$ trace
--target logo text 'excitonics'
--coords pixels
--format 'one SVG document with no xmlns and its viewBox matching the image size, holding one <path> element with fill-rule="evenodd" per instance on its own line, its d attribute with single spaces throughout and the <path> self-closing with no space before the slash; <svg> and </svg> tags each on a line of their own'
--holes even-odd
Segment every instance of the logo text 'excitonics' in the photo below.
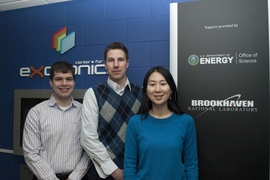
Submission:
<svg viewBox="0 0 270 180">
<path fill-rule="evenodd" d="M 107 74 L 107 72 L 103 63 L 100 63 L 104 61 L 102 60 L 97 60 L 93 61 L 76 61 L 74 66 L 73 64 L 73 66 L 75 70 L 75 75 L 79 75 L 78 76 L 82 75 L 83 72 L 86 72 L 86 75 L 103 75 Z M 23 77 L 28 77 L 32 78 L 36 75 L 38 75 L 42 78 L 45 76 L 49 76 L 50 74 L 50 66 L 43 66 L 43 65 L 37 68 L 36 68 L 32 66 L 28 67 L 24 67 L 20 68 L 20 76 Z M 96 64 L 97 63 L 99 64 Z"/>
</svg>

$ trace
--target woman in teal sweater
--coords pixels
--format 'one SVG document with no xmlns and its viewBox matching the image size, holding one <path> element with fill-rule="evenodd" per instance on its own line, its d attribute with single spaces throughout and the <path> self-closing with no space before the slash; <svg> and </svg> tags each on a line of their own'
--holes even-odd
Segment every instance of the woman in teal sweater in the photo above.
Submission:
<svg viewBox="0 0 270 180">
<path fill-rule="evenodd" d="M 198 180 L 198 165 L 197 150 L 196 131 L 194 121 L 192 117 L 182 112 L 178 105 L 178 98 L 176 86 L 172 76 L 168 70 L 162 67 L 158 66 L 153 68 L 152 68 L 146 73 L 143 84 L 143 94 L 141 107 L 139 113 L 131 118 L 128 125 L 125 142 L 124 176 L 124 180 Z"/>
</svg>

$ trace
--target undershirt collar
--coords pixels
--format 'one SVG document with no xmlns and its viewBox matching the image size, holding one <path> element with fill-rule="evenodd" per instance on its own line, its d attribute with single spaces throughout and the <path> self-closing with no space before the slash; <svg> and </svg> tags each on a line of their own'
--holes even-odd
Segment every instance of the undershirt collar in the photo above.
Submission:
<svg viewBox="0 0 270 180">
<path fill-rule="evenodd" d="M 128 87 L 131 92 L 131 88 L 130 83 L 127 77 L 126 82 L 123 88 L 121 89 L 120 90 L 120 85 L 108 78 L 107 82 L 108 84 L 117 94 L 122 95 L 123 95 L 125 88 Z"/>
</svg>

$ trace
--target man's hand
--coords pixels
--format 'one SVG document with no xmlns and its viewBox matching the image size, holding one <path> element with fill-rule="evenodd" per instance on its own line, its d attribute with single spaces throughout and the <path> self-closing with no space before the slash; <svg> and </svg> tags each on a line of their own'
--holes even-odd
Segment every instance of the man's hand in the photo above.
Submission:
<svg viewBox="0 0 270 180">
<path fill-rule="evenodd" d="M 124 179 L 123 176 L 123 169 L 119 169 L 119 168 L 115 170 L 111 175 L 114 179 L 115 180 L 123 180 Z"/>
</svg>

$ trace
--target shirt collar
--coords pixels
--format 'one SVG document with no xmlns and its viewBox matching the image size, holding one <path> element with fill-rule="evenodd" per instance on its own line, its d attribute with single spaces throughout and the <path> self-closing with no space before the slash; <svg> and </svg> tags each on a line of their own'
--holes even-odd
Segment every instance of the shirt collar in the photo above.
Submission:
<svg viewBox="0 0 270 180">
<path fill-rule="evenodd" d="M 49 100 L 49 106 L 53 106 L 57 105 L 58 106 L 57 102 L 54 97 L 53 94 L 52 94 Z M 69 107 L 74 106 L 76 107 L 77 105 L 74 101 L 73 97 L 72 96 L 72 100 L 69 106 Z"/>
<path fill-rule="evenodd" d="M 131 92 L 131 88 L 130 83 L 127 77 L 126 82 L 123 88 L 121 89 L 120 90 L 120 85 L 108 78 L 107 82 L 108 84 L 114 91 L 118 93 L 122 93 L 125 89 L 127 86 Z"/>
</svg>

